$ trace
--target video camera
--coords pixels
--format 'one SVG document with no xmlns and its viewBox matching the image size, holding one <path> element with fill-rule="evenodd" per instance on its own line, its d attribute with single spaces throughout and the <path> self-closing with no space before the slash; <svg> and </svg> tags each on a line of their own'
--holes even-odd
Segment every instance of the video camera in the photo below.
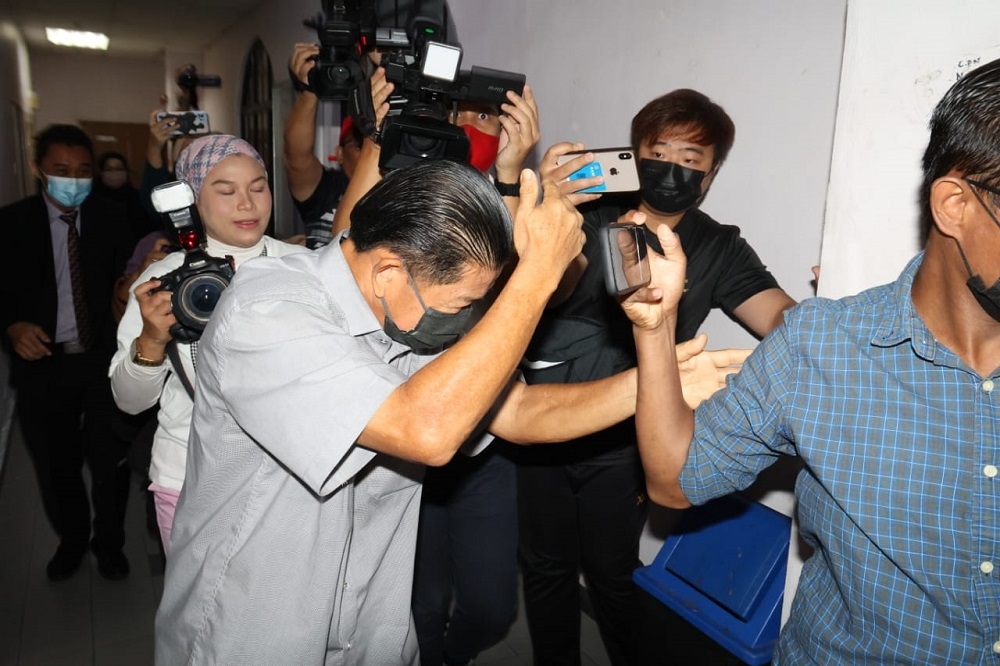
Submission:
<svg viewBox="0 0 1000 666">
<path fill-rule="evenodd" d="M 220 87 L 222 84 L 221 77 L 217 75 L 202 75 L 198 73 L 194 64 L 188 64 L 178 68 L 176 76 L 176 83 L 187 95 L 190 107 L 197 110 L 199 107 L 197 93 L 197 87 Z"/>
<path fill-rule="evenodd" d="M 210 256 L 205 249 L 204 230 L 195 203 L 195 197 L 189 185 L 181 180 L 154 187 L 151 196 L 154 207 L 163 217 L 171 237 L 186 253 L 182 266 L 158 278 L 162 283 L 153 291 L 168 291 L 172 293 L 171 301 L 172 311 L 177 321 L 170 329 L 171 336 L 178 341 L 188 343 L 196 341 L 200 338 L 223 291 L 227 287 L 235 272 L 231 258 L 218 258 Z"/>
<path fill-rule="evenodd" d="M 477 66 L 461 71 L 462 49 L 443 42 L 440 21 L 419 15 L 411 19 L 407 30 L 376 26 L 376 0 L 324 0 L 324 7 L 333 19 L 305 23 L 317 29 L 323 47 L 316 66 L 310 73 L 310 85 L 322 99 L 348 101 L 349 112 L 363 133 L 378 136 L 381 146 L 379 166 L 384 170 L 396 169 L 423 159 L 449 159 L 466 163 L 469 155 L 469 141 L 464 131 L 447 121 L 459 102 L 474 102 L 498 106 L 507 101 L 506 91 L 524 92 L 525 75 Z M 390 110 L 381 128 L 377 128 L 369 81 L 372 66 L 368 54 L 377 48 L 388 80 L 395 85 L 389 100 Z"/>
</svg>

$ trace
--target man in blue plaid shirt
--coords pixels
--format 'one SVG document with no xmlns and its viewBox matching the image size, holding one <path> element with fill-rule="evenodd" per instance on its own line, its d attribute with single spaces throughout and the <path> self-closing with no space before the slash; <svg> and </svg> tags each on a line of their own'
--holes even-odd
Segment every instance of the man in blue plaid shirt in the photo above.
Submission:
<svg viewBox="0 0 1000 666">
<path fill-rule="evenodd" d="M 634 324 L 639 361 L 639 384 L 636 423 L 650 499 L 679 509 L 745 488 L 781 455 L 797 455 L 805 462 L 796 487 L 801 534 L 816 550 L 803 569 L 798 590 L 774 657 L 775 664 L 983 664 L 1000 662 L 1000 484 L 1000 417 L 1000 276 L 1000 60 L 974 70 L 954 84 L 933 112 L 929 145 L 923 158 L 922 211 L 926 244 L 895 282 L 841 300 L 811 299 L 786 313 L 785 323 L 765 339 L 726 388 L 692 414 L 681 397 L 673 342 L 677 303 L 683 288 L 685 259 L 675 235 L 659 231 L 666 257 L 650 253 L 653 283 L 623 304 Z"/>
</svg>

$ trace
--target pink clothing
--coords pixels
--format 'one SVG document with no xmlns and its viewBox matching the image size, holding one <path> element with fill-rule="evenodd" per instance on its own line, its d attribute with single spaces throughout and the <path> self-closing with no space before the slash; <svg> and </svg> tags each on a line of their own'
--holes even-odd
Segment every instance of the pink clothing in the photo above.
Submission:
<svg viewBox="0 0 1000 666">
<path fill-rule="evenodd" d="M 164 554 L 169 557 L 169 545 L 175 511 L 179 497 L 179 491 L 166 488 L 155 483 L 151 483 L 148 489 L 154 493 L 154 503 L 157 522 L 159 528 Z"/>
</svg>

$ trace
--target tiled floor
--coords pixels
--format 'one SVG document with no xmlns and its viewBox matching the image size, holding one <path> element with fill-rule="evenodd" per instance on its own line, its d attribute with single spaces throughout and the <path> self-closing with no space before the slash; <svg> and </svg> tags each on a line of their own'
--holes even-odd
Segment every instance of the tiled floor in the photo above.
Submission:
<svg viewBox="0 0 1000 666">
<path fill-rule="evenodd" d="M 157 543 L 145 528 L 145 513 L 137 480 L 130 497 L 125 554 L 131 563 L 131 575 L 125 581 L 107 582 L 96 572 L 96 561 L 91 555 L 73 579 L 53 584 L 45 577 L 45 565 L 57 546 L 56 538 L 43 514 L 30 462 L 15 424 L 12 431 L 5 463 L 0 474 L 0 666 L 141 666 L 152 663 L 153 619 L 163 584 L 162 564 Z M 531 663 L 529 642 L 523 617 L 519 617 L 504 641 L 477 657 L 476 666 L 514 666 Z M 585 666 L 599 666 L 610 664 L 593 621 L 584 615 L 582 644 Z"/>
</svg>

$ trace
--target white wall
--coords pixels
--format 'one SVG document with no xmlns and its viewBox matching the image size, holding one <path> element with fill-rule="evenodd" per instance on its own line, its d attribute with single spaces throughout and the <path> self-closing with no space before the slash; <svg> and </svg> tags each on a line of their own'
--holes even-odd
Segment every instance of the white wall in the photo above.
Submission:
<svg viewBox="0 0 1000 666">
<path fill-rule="evenodd" d="M 199 100 L 203 109 L 208 111 L 215 129 L 229 133 L 238 133 L 240 128 L 239 111 L 243 70 L 247 55 L 255 39 L 261 39 L 270 57 L 275 83 L 288 80 L 287 64 L 295 42 L 316 42 L 316 32 L 303 26 L 302 19 L 317 15 L 321 3 L 317 0 L 268 0 L 244 20 L 234 26 L 208 48 L 203 55 L 203 73 L 221 75 L 223 84 L 220 89 L 199 89 Z"/>
<path fill-rule="evenodd" d="M 12 23 L 0 23 L 0 166 L 0 206 L 13 202 L 25 195 L 24 189 L 27 182 L 24 152 L 26 146 L 18 144 L 18 139 L 22 139 L 30 133 L 31 109 L 31 78 L 28 63 L 28 51 L 22 36 Z M 21 113 L 18 118 L 17 108 Z"/>
<path fill-rule="evenodd" d="M 735 146 L 703 208 L 723 223 L 738 225 L 786 290 L 798 300 L 812 295 L 810 266 L 819 263 L 820 241 L 833 132 L 847 1 L 805 2 L 798 0 L 709 0 L 667 3 L 648 0 L 611 4 L 597 0 L 510 1 L 462 0 L 451 5 L 465 51 L 464 64 L 479 64 L 525 72 L 539 99 L 543 129 L 541 148 L 560 140 L 580 140 L 593 147 L 627 144 L 630 119 L 648 100 L 677 87 L 694 87 L 724 105 L 737 127 Z M 713 346 L 751 346 L 754 339 L 722 315 L 712 315 L 706 328 Z"/>
<path fill-rule="evenodd" d="M 83 120 L 146 123 L 151 110 L 159 105 L 159 97 L 164 91 L 164 66 L 162 57 L 146 58 L 129 58 L 100 53 L 73 52 L 65 53 L 34 49 L 30 51 L 31 78 L 37 98 L 38 106 L 35 118 L 36 131 L 52 123 L 76 123 Z"/>
<path fill-rule="evenodd" d="M 893 280 L 920 247 L 918 191 L 922 176 L 920 161 L 928 139 L 928 125 L 931 111 L 950 85 L 963 73 L 1000 56 L 996 28 L 1000 21 L 1000 5 L 994 0 L 954 0 L 945 4 L 922 0 L 851 0 L 825 230 L 823 241 L 821 295 L 838 297 Z"/>
</svg>

